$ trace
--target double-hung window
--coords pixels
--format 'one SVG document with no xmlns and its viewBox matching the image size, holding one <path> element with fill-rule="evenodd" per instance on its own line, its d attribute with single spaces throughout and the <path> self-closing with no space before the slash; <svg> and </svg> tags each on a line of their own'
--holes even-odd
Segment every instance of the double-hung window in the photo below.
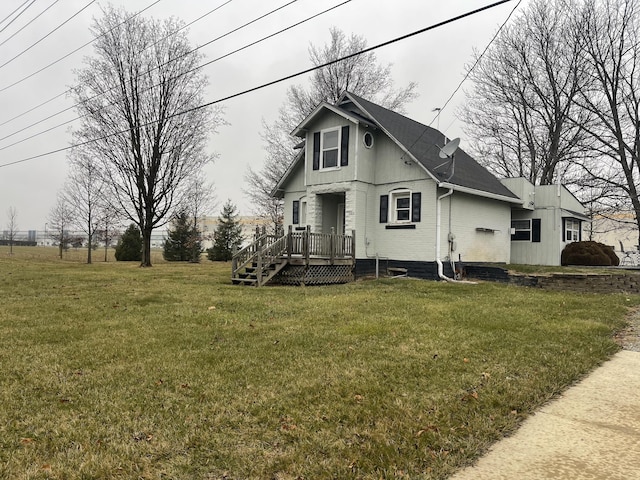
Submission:
<svg viewBox="0 0 640 480">
<path fill-rule="evenodd" d="M 391 193 L 393 212 L 392 210 L 393 218 L 393 223 L 402 223 L 411 221 L 411 216 L 412 206 L 411 191 L 399 191 Z"/>
<path fill-rule="evenodd" d="M 565 225 L 565 242 L 575 242 L 580 241 L 580 221 L 575 219 L 567 218 L 564 219 Z"/>
<path fill-rule="evenodd" d="M 340 139 L 340 129 L 333 129 L 322 132 L 321 153 L 322 157 L 322 168 L 334 168 L 339 166 L 339 157 L 340 149 L 339 151 Z"/>
<path fill-rule="evenodd" d="M 416 223 L 421 221 L 421 193 L 405 189 L 400 189 L 391 192 L 387 195 L 380 195 L 380 223 L 389 223 L 386 228 L 415 228 Z"/>
<path fill-rule="evenodd" d="M 511 227 L 512 231 L 511 238 L 512 241 L 531 241 L 531 220 L 528 219 L 524 220 L 511 220 Z"/>
</svg>

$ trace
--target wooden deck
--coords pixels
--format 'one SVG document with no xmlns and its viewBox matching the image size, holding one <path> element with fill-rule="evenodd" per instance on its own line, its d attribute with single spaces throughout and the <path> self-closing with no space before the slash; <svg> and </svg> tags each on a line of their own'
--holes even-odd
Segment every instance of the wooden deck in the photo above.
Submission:
<svg viewBox="0 0 640 480">
<path fill-rule="evenodd" d="M 353 268 L 355 264 L 355 231 L 350 235 L 339 235 L 334 232 L 327 234 L 311 233 L 310 228 L 295 231 L 290 226 L 287 234 L 277 235 L 266 234 L 264 227 L 262 232 L 257 231 L 253 242 L 233 255 L 232 262 L 232 280 L 233 284 L 261 286 L 272 281 L 287 284 L 318 284 L 345 283 L 353 280 Z"/>
</svg>

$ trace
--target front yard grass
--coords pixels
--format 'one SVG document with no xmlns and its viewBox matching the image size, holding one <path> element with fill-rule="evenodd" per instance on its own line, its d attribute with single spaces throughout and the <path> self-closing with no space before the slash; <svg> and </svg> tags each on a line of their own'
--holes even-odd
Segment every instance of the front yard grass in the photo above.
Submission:
<svg viewBox="0 0 640 480">
<path fill-rule="evenodd" d="M 494 284 L 465 285 L 402 279 L 358 282 L 342 286 L 242 288 L 230 285 L 230 264 L 159 264 L 149 269 L 115 262 L 88 265 L 24 254 L 0 255 L 0 479 L 147 479 L 444 478 L 482 453 L 491 443 L 513 430 L 523 418 L 601 363 L 618 349 L 611 336 L 640 301 L 637 296 L 562 293 Z"/>
</svg>

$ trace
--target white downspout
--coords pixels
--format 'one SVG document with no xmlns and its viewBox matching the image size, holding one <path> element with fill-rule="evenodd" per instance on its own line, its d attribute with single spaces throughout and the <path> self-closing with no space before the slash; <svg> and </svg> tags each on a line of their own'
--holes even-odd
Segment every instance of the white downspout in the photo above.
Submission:
<svg viewBox="0 0 640 480">
<path fill-rule="evenodd" d="M 448 282 L 457 283 L 476 284 L 476 282 L 452 279 L 444 275 L 443 269 L 443 265 L 440 259 L 441 231 L 441 200 L 453 194 L 453 188 L 449 188 L 448 192 L 442 195 L 437 198 L 436 213 L 436 259 L 438 276 L 439 278 Z"/>
<path fill-rule="evenodd" d="M 442 195 L 437 198 L 436 213 L 436 248 L 435 255 L 436 259 L 438 276 L 440 279 L 452 282 L 456 281 L 444 275 L 443 270 L 443 265 L 440 259 L 441 233 L 441 200 L 453 194 L 453 188 L 449 188 L 448 192 Z"/>
</svg>

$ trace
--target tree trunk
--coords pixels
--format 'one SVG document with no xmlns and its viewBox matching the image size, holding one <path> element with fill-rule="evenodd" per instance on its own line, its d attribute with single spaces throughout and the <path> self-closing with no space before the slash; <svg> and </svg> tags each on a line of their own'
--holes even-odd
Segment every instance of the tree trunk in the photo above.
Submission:
<svg viewBox="0 0 640 480">
<path fill-rule="evenodd" d="M 142 254 L 141 267 L 152 267 L 151 258 L 151 229 L 144 229 L 142 232 Z"/>
<path fill-rule="evenodd" d="M 87 264 L 91 264 L 92 262 L 92 234 L 89 234 L 88 237 L 88 249 L 87 260 Z"/>
</svg>

